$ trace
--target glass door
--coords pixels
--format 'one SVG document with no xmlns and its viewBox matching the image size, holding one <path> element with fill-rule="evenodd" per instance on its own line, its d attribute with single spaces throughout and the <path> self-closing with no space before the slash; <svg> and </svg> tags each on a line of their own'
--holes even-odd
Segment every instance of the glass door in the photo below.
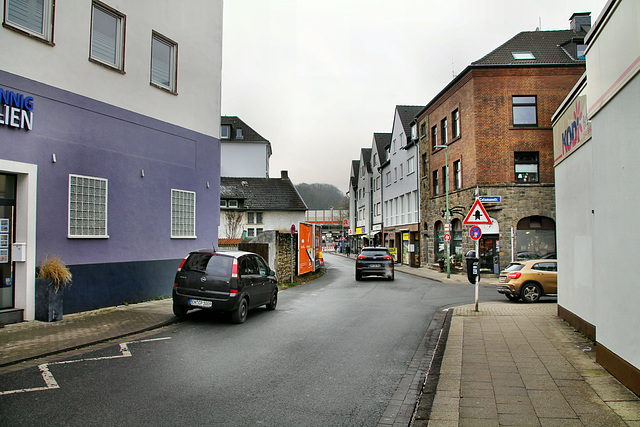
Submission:
<svg viewBox="0 0 640 427">
<path fill-rule="evenodd" d="M 487 274 L 499 274 L 499 260 L 498 239 L 496 238 L 482 237 L 480 241 L 480 272 Z"/>
<path fill-rule="evenodd" d="M 14 241 L 15 199 L 16 179 L 15 175 L 0 174 L 0 309 L 10 308 L 14 308 L 14 265 L 11 252 Z"/>
</svg>

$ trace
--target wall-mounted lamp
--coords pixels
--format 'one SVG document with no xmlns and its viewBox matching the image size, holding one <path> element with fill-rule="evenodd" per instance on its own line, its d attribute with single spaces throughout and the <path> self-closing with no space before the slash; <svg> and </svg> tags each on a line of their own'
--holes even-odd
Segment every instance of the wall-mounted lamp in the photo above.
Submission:
<svg viewBox="0 0 640 427">
<path fill-rule="evenodd" d="M 56 154 L 54 153 L 52 153 L 52 163 L 56 163 L 57 161 Z"/>
<path fill-rule="evenodd" d="M 141 169 L 141 177 L 144 177 L 145 175 L 144 169 Z"/>
</svg>

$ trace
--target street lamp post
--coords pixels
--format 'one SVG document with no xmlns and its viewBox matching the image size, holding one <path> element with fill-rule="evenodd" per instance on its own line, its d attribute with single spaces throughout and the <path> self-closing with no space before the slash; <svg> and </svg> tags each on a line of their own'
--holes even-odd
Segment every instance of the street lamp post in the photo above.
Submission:
<svg viewBox="0 0 640 427">
<path fill-rule="evenodd" d="M 447 227 L 449 233 L 451 233 L 450 224 L 449 197 L 449 184 L 448 161 L 448 145 L 437 145 L 433 148 L 445 148 L 445 201 L 446 205 L 445 220 Z M 447 278 L 450 278 L 450 241 L 445 241 L 446 253 L 445 263 L 446 263 Z"/>
</svg>

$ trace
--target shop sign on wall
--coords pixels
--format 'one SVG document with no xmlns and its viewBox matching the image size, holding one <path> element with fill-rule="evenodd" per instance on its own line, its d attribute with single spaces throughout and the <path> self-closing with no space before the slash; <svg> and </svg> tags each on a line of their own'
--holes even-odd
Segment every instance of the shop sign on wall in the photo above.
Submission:
<svg viewBox="0 0 640 427">
<path fill-rule="evenodd" d="M 29 130 L 32 130 L 33 124 L 33 115 L 34 101 L 33 97 L 24 95 L 23 94 L 0 88 L 0 125 Z"/>
</svg>

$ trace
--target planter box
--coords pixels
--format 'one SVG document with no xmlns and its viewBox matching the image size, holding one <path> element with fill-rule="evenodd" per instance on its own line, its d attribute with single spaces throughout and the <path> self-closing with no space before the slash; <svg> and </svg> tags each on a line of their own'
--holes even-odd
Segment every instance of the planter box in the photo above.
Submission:
<svg viewBox="0 0 640 427">
<path fill-rule="evenodd" d="M 36 291 L 35 300 L 35 319 L 39 321 L 49 322 L 62 320 L 63 314 L 63 296 L 64 292 L 62 288 L 57 293 L 51 279 L 46 279 L 36 278 L 35 291 Z"/>
</svg>

